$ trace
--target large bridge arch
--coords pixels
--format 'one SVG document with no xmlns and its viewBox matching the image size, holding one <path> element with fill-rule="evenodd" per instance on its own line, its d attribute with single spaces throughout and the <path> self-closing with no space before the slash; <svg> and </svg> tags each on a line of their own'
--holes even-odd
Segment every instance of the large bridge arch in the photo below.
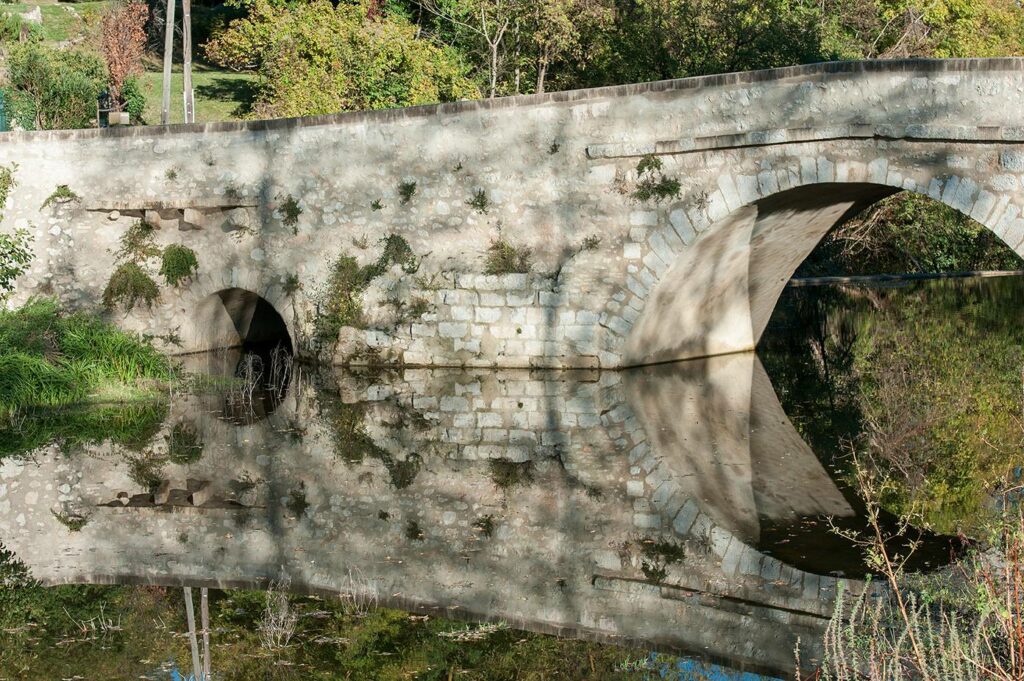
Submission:
<svg viewBox="0 0 1024 681">
<path fill-rule="evenodd" d="M 714 184 L 664 209 L 665 217 L 645 240 L 648 252 L 630 287 L 637 300 L 632 306 L 643 310 L 624 336 L 623 364 L 629 366 L 718 355 L 754 349 L 782 292 L 794 272 L 832 228 L 884 198 L 903 191 L 914 192 L 940 202 L 979 222 L 1011 249 L 1024 258 L 1024 201 L 1017 178 L 1005 168 L 1014 165 L 1019 154 L 992 147 L 973 148 L 913 143 L 872 142 L 851 154 L 849 148 L 837 152 L 795 148 L 780 154 L 771 149 L 758 164 L 760 172 L 749 177 L 726 172 L 713 179 Z"/>
</svg>

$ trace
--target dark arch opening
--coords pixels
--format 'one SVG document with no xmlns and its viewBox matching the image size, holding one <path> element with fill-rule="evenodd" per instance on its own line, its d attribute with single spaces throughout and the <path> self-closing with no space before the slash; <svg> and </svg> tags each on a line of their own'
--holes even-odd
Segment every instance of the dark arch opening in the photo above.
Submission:
<svg viewBox="0 0 1024 681">
<path fill-rule="evenodd" d="M 240 347 L 252 352 L 271 351 L 279 347 L 292 354 L 293 347 L 286 323 L 274 307 L 262 297 L 250 291 L 239 288 L 232 288 L 222 290 L 214 294 L 221 302 L 237 333 Z"/>
</svg>

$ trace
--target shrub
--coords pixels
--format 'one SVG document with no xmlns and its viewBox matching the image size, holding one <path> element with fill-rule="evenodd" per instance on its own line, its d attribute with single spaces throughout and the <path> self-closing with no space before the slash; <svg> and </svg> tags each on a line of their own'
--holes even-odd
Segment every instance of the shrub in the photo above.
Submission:
<svg viewBox="0 0 1024 681">
<path fill-rule="evenodd" d="M 34 98 L 29 93 L 9 87 L 0 88 L 3 99 L 3 104 L 8 126 L 12 130 L 22 129 L 27 130 L 33 130 L 36 126 L 37 111 Z"/>
<path fill-rule="evenodd" d="M 25 230 L 17 230 L 12 234 L 0 234 L 0 301 L 2 301 L 13 291 L 14 283 L 27 269 L 32 257 L 31 243 L 32 239 L 30 234 Z"/>
<path fill-rule="evenodd" d="M 121 92 L 121 97 L 124 102 L 124 108 L 130 115 L 132 124 L 145 125 L 144 113 L 146 102 L 146 96 L 139 81 L 135 76 L 126 80 L 123 85 Z"/>
<path fill-rule="evenodd" d="M 530 269 L 530 262 L 531 250 L 525 247 L 513 245 L 500 238 L 492 242 L 488 250 L 485 265 L 485 273 L 489 275 L 497 275 L 513 273 L 528 273 Z"/>
<path fill-rule="evenodd" d="M 156 284 L 150 276 L 135 262 L 125 262 L 120 265 L 111 277 L 103 293 L 103 304 L 108 310 L 112 310 L 119 305 L 126 311 L 131 311 L 139 301 L 145 302 L 149 308 L 160 294 Z"/>
<path fill-rule="evenodd" d="M 57 50 L 39 43 L 26 42 L 11 46 L 8 52 L 9 81 L 15 88 L 29 94 L 32 98 L 36 114 L 35 127 L 42 129 L 86 128 L 91 126 L 96 111 L 96 98 L 106 82 L 106 69 L 101 59 L 92 54 L 76 50 Z"/>
<path fill-rule="evenodd" d="M 168 285 L 176 287 L 182 282 L 192 277 L 198 270 L 198 263 L 196 253 L 188 247 L 178 244 L 172 244 L 165 248 L 162 254 L 160 273 Z"/>
</svg>

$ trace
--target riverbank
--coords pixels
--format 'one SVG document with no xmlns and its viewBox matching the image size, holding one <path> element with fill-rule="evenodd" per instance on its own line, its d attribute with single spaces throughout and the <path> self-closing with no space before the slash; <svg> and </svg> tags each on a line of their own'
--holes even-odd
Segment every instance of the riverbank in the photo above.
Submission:
<svg viewBox="0 0 1024 681">
<path fill-rule="evenodd" d="M 172 364 L 145 339 L 118 329 L 112 324 L 86 313 L 67 313 L 53 300 L 41 299 L 31 301 L 18 309 L 0 311 L 0 420 L 10 420 L 25 410 L 42 407 L 57 407 L 94 402 L 121 403 L 157 397 L 176 373 Z"/>
</svg>

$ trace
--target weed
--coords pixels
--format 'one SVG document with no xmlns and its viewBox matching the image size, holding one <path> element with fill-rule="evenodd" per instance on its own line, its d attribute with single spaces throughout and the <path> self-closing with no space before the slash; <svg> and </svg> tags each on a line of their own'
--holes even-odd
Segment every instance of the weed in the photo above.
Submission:
<svg viewBox="0 0 1024 681">
<path fill-rule="evenodd" d="M 486 214 L 489 206 L 489 199 L 485 189 L 479 188 L 474 191 L 473 197 L 467 201 L 467 205 L 468 205 L 481 214 Z"/>
<path fill-rule="evenodd" d="M 383 510 L 379 510 L 377 516 L 379 520 L 384 521 L 389 521 L 391 517 L 389 512 Z"/>
<path fill-rule="evenodd" d="M 140 219 L 134 222 L 126 231 L 119 240 L 120 248 L 114 253 L 115 261 L 120 262 L 142 262 L 149 258 L 160 255 L 160 249 L 154 244 L 154 235 L 155 229 L 151 224 Z"/>
<path fill-rule="evenodd" d="M 150 308 L 159 295 L 158 287 L 151 277 L 135 262 L 123 262 L 113 273 L 102 295 L 104 307 L 108 310 L 112 310 L 119 305 L 126 311 L 132 310 L 138 302 L 142 301 Z"/>
<path fill-rule="evenodd" d="M 596 235 L 590 235 L 584 239 L 580 246 L 579 252 L 596 250 L 599 246 L 601 242 L 601 238 Z"/>
<path fill-rule="evenodd" d="M 76 193 L 70 189 L 68 185 L 65 184 L 57 186 L 55 190 L 46 198 L 40 208 L 42 210 L 53 204 L 62 204 L 81 201 L 81 197 Z"/>
<path fill-rule="evenodd" d="M 282 216 L 282 224 L 288 227 L 292 228 L 293 234 L 298 234 L 298 222 L 303 210 L 296 199 L 289 193 L 283 200 L 280 209 Z"/>
<path fill-rule="evenodd" d="M 419 319 L 430 311 L 431 306 L 428 300 L 423 297 L 414 297 L 412 301 L 406 309 L 407 316 L 413 319 Z"/>
<path fill-rule="evenodd" d="M 494 529 L 494 520 L 493 515 L 489 515 L 483 516 L 474 521 L 473 528 L 480 532 L 483 536 L 488 538 L 492 537 Z"/>
<path fill-rule="evenodd" d="M 291 273 L 285 275 L 282 286 L 285 295 L 290 297 L 295 295 L 298 291 L 302 289 L 302 285 L 297 274 Z"/>
<path fill-rule="evenodd" d="M 228 198 L 234 200 L 240 200 L 242 197 L 242 192 L 236 185 L 232 183 L 228 183 L 225 188 L 224 195 Z"/>
<path fill-rule="evenodd" d="M 441 632 L 437 632 L 439 637 L 448 639 L 458 643 L 466 643 L 477 642 L 485 640 L 494 634 L 508 629 L 509 625 L 503 621 L 491 623 L 482 623 L 474 626 L 466 625 L 465 627 L 451 631 Z"/>
<path fill-rule="evenodd" d="M 191 248 L 178 244 L 173 244 L 166 247 L 162 254 L 162 260 L 159 274 L 163 276 L 168 285 L 176 287 L 182 282 L 191 278 L 198 270 L 198 262 L 196 254 Z"/>
<path fill-rule="evenodd" d="M 490 459 L 488 463 L 491 479 L 498 488 L 505 491 L 510 490 L 518 486 L 531 484 L 534 480 L 533 473 L 533 461 L 517 462 L 506 459 Z"/>
<path fill-rule="evenodd" d="M 322 340 L 336 340 L 342 327 L 360 327 L 364 322 L 361 295 L 373 280 L 384 273 L 392 266 L 398 264 L 408 275 L 417 272 L 420 263 L 406 240 L 398 235 L 390 234 L 379 241 L 383 246 L 382 253 L 375 262 L 362 267 L 354 257 L 342 253 L 334 263 L 322 294 L 314 322 L 316 337 Z"/>
<path fill-rule="evenodd" d="M 393 264 L 399 264 L 406 274 L 413 274 L 419 270 L 419 262 L 406 239 L 400 235 L 390 234 L 380 240 L 384 247 L 381 255 L 375 265 L 375 271 L 377 275 L 382 274 Z"/>
<path fill-rule="evenodd" d="M 352 244 L 358 248 L 362 250 L 369 248 L 369 240 L 368 235 L 364 233 L 358 237 L 352 237 Z"/>
<path fill-rule="evenodd" d="M 257 626 L 261 642 L 264 648 L 273 651 L 281 650 L 287 647 L 295 633 L 299 615 L 291 610 L 287 592 L 288 583 L 278 584 L 271 583 L 265 595 L 265 604 L 262 618 Z"/>
<path fill-rule="evenodd" d="M 398 192 L 401 199 L 401 203 L 404 205 L 409 203 L 417 191 L 417 181 L 401 181 L 398 187 Z"/>
<path fill-rule="evenodd" d="M 371 202 L 371 210 L 376 211 L 380 211 L 385 207 L 381 199 L 376 199 Z"/>
<path fill-rule="evenodd" d="M 179 544 L 187 544 L 189 537 L 186 532 L 183 531 L 178 533 L 176 538 Z"/>
<path fill-rule="evenodd" d="M 529 273 L 531 250 L 522 246 L 515 246 L 500 237 L 492 242 L 487 252 L 484 273 L 490 275 L 497 275 L 513 273 Z"/>
<path fill-rule="evenodd" d="M 51 512 L 57 521 L 64 526 L 71 532 L 78 532 L 88 523 L 89 519 L 87 516 L 75 515 L 69 514 L 63 511 L 59 513 L 51 510 Z"/>
<path fill-rule="evenodd" d="M 634 200 L 640 202 L 646 202 L 652 200 L 659 202 L 672 198 L 676 198 L 680 195 L 681 185 L 677 179 L 666 177 L 662 172 L 663 164 L 660 158 L 652 154 L 648 154 L 641 158 L 637 166 L 638 179 L 631 195 Z"/>
<path fill-rule="evenodd" d="M 203 452 L 203 442 L 194 426 L 186 423 L 177 423 L 167 437 L 167 454 L 169 462 L 181 465 L 191 464 L 200 460 Z"/>
<path fill-rule="evenodd" d="M 464 165 L 462 161 L 461 160 L 453 167 L 452 171 L 456 173 L 460 172 L 464 169 Z"/>
<path fill-rule="evenodd" d="M 561 147 L 560 143 L 553 141 L 549 147 L 548 151 L 549 155 L 554 155 L 558 153 Z"/>
<path fill-rule="evenodd" d="M 171 181 L 175 181 L 178 177 L 178 171 L 174 168 L 168 168 L 165 172 L 164 176 L 166 180 Z"/>
<path fill-rule="evenodd" d="M 0 234 L 0 302 L 6 299 L 9 294 L 13 292 L 15 282 L 28 268 L 33 256 L 31 245 L 33 238 L 27 229 L 17 229 L 11 234 Z"/>
<path fill-rule="evenodd" d="M 413 541 L 422 541 L 424 538 L 424 533 L 416 520 L 409 520 L 406 525 L 405 532 L 406 538 Z"/>
</svg>

